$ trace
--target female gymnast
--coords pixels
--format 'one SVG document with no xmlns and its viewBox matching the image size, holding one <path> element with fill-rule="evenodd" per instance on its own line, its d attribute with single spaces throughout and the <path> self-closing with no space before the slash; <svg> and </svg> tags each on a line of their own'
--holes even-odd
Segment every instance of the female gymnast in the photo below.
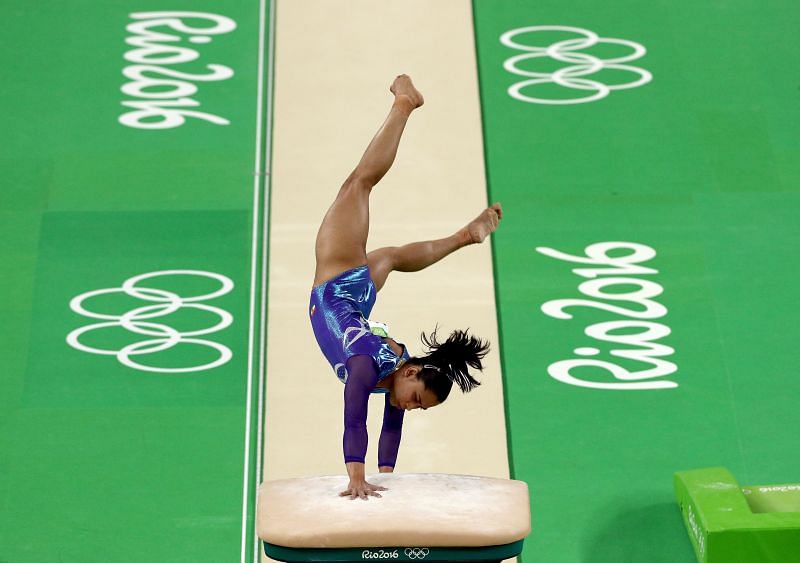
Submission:
<svg viewBox="0 0 800 563">
<path fill-rule="evenodd" d="M 481 361 L 488 352 L 489 344 L 460 330 L 455 330 L 445 342 L 437 342 L 435 329 L 428 338 L 423 332 L 422 340 L 428 349 L 428 355 L 412 358 L 404 345 L 389 337 L 387 330 L 368 320 L 378 292 L 392 271 L 411 272 L 423 269 L 464 246 L 481 242 L 497 228 L 502 212 L 500 203 L 494 204 L 460 230 L 446 238 L 366 251 L 369 222 L 369 196 L 372 189 L 387 172 L 393 163 L 406 122 L 413 111 L 423 105 L 424 99 L 407 75 L 399 75 L 389 89 L 395 96 L 389 115 L 367 148 L 360 162 L 343 184 L 322 222 L 315 243 L 316 268 L 310 302 L 310 318 L 317 342 L 339 379 L 344 382 L 344 459 L 350 481 L 348 488 L 339 495 L 368 500 L 368 496 L 381 497 L 377 491 L 387 489 L 366 482 L 364 465 L 367 446 L 366 420 L 368 399 L 371 393 L 386 394 L 383 424 L 379 443 L 378 463 L 380 472 L 393 472 L 401 436 L 403 416 L 406 410 L 431 408 L 445 401 L 454 381 L 464 393 L 481 384 L 468 373 L 468 366 L 482 371 Z"/>
</svg>

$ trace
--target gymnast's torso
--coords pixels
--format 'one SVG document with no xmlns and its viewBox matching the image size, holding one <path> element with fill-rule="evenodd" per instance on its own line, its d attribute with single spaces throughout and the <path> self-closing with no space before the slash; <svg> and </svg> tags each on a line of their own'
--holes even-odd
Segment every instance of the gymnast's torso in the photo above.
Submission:
<svg viewBox="0 0 800 563">
<path fill-rule="evenodd" d="M 348 376 L 345 366 L 348 358 L 357 355 L 367 355 L 373 358 L 377 366 L 379 384 L 411 357 L 404 345 L 372 333 L 369 325 L 368 319 L 376 300 L 377 290 L 371 278 L 367 264 L 343 272 L 330 280 L 316 286 L 311 291 L 309 314 L 315 336 L 321 350 L 340 380 L 345 384 Z M 387 393 L 388 389 L 376 387 L 372 393 Z"/>
</svg>

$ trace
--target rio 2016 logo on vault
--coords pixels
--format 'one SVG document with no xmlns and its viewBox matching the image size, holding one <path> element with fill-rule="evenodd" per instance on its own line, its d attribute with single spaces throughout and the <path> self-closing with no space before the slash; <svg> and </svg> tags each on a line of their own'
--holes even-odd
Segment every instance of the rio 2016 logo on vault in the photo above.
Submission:
<svg viewBox="0 0 800 563">
<path fill-rule="evenodd" d="M 390 551 L 381 549 L 375 551 L 367 549 L 362 552 L 362 560 L 398 559 L 400 558 L 399 550 L 395 549 Z M 430 550 L 427 548 L 406 548 L 403 552 L 405 556 L 408 560 L 421 560 L 426 558 L 430 554 Z"/>
<path fill-rule="evenodd" d="M 599 100 L 608 96 L 611 90 L 631 89 L 646 84 L 652 80 L 651 73 L 638 67 L 622 64 L 642 57 L 646 52 L 645 47 L 638 43 L 623 39 L 601 38 L 593 31 L 575 27 L 547 25 L 514 29 L 505 33 L 499 38 L 502 44 L 513 49 L 525 52 L 507 59 L 504 64 L 504 69 L 513 74 L 531 78 L 512 85 L 508 90 L 508 94 L 514 99 L 528 103 L 559 105 L 585 103 Z M 534 85 L 552 83 L 565 88 L 594 92 L 586 97 L 555 99 L 536 97 L 529 94 Z M 580 77 L 597 73 L 604 69 L 612 69 L 636 74 L 639 78 L 627 83 L 607 85 L 599 81 Z M 577 51 L 591 48 L 599 43 L 607 43 L 621 45 L 632 49 L 632 53 L 620 57 L 605 59 Z M 571 64 L 552 73 L 531 71 L 519 68 L 518 64 L 540 58 L 546 58 Z M 584 37 L 568 39 L 544 46 L 527 44 L 528 42 L 537 43 L 536 34 L 542 32 L 564 32 L 578 34 Z M 534 34 L 531 38 L 521 42 L 516 36 L 526 34 Z M 528 89 L 528 94 L 521 93 L 523 89 Z"/>
<path fill-rule="evenodd" d="M 115 356 L 120 363 L 136 370 L 163 373 L 183 373 L 209 370 L 225 364 L 231 359 L 233 354 L 228 347 L 212 341 L 195 338 L 189 338 L 223 330 L 233 323 L 233 316 L 225 310 L 198 302 L 211 300 L 229 293 L 235 287 L 232 280 L 218 273 L 194 270 L 169 270 L 142 274 L 126 280 L 121 287 L 93 290 L 77 296 L 70 301 L 70 308 L 80 315 L 106 321 L 82 327 L 72 331 L 67 337 L 67 344 L 78 350 L 94 354 Z M 161 367 L 139 363 L 133 360 L 131 356 L 153 355 L 176 346 L 181 343 L 199 345 L 215 349 L 220 356 L 214 361 L 203 365 L 187 367 Z M 139 282 L 157 277 L 179 275 L 213 278 L 222 286 L 214 292 L 188 297 L 162 289 L 138 286 Z M 79 340 L 84 333 L 111 327 L 121 327 L 132 333 L 156 337 L 127 345 L 118 350 L 110 350 L 88 346 Z M 144 320 L 167 316 L 182 308 L 197 309 L 212 313 L 219 317 L 219 322 L 213 326 L 187 332 L 181 332 L 163 323 L 148 322 Z M 84 301 L 97 295 L 123 293 L 131 297 L 156 303 L 131 310 L 121 315 L 116 315 L 91 311 L 84 307 Z"/>
</svg>

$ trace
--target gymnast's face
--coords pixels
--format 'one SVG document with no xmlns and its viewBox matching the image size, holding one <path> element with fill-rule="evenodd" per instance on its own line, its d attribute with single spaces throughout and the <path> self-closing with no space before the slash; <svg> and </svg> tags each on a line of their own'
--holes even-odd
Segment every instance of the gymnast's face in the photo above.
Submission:
<svg viewBox="0 0 800 563">
<path fill-rule="evenodd" d="M 411 365 L 407 365 L 395 373 L 390 389 L 390 404 L 397 408 L 401 408 L 405 410 L 421 409 L 425 410 L 439 404 L 434 392 L 425 388 L 424 382 L 416 377 L 420 370 L 419 366 Z"/>
</svg>

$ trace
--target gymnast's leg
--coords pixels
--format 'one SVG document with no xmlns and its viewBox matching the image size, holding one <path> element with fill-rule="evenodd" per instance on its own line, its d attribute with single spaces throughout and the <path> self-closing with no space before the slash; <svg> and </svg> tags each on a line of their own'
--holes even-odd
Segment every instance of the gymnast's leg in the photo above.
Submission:
<svg viewBox="0 0 800 563">
<path fill-rule="evenodd" d="M 384 247 L 372 251 L 367 254 L 370 273 L 378 291 L 383 287 L 388 276 L 392 271 L 411 272 L 418 271 L 429 266 L 462 247 L 472 244 L 482 243 L 488 235 L 495 231 L 502 217 L 502 208 L 500 203 L 495 203 L 481 213 L 474 219 L 449 237 L 433 240 L 417 242 L 397 247 Z"/>
<path fill-rule="evenodd" d="M 361 160 L 342 186 L 335 200 L 324 217 L 316 238 L 315 251 L 316 259 L 315 286 L 334 277 L 344 271 L 367 263 L 366 246 L 369 224 L 369 197 L 372 187 L 377 184 L 390 168 L 395 158 L 402 134 L 410 114 L 424 103 L 423 97 L 416 89 L 407 75 L 399 75 L 390 88 L 395 97 L 390 113 L 362 156 Z"/>
</svg>

